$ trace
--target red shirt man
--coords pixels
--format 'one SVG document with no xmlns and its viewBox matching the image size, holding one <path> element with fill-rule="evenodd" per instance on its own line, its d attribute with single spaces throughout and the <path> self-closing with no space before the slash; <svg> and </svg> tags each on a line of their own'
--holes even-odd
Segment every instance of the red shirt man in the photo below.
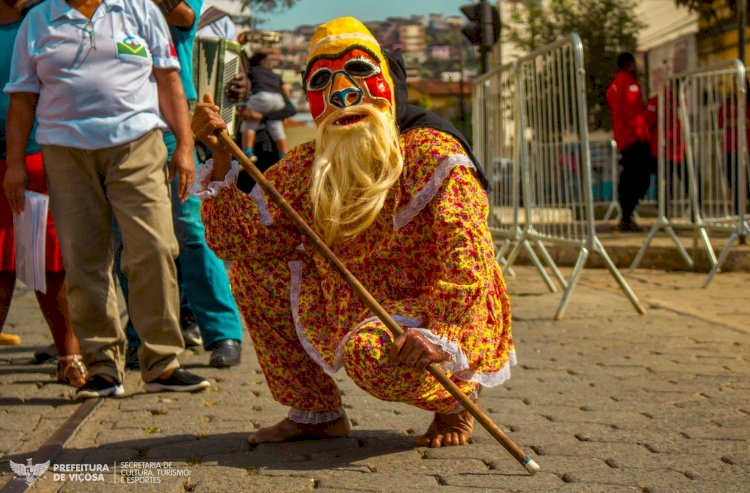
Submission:
<svg viewBox="0 0 750 493">
<path fill-rule="evenodd" d="M 632 70 L 619 70 L 616 74 L 607 91 L 607 100 L 612 113 L 613 129 L 615 139 L 619 149 L 623 151 L 635 143 L 649 140 L 649 131 L 646 119 L 646 107 L 643 102 L 641 87 L 635 75 L 634 62 Z"/>
<path fill-rule="evenodd" d="M 618 71 L 607 91 L 607 98 L 612 114 L 614 136 L 622 156 L 620 162 L 622 168 L 619 176 L 618 189 L 618 198 L 622 212 L 621 221 L 618 227 L 622 232 L 641 231 L 633 220 L 633 215 L 638 202 L 645 194 L 650 184 L 651 174 L 655 168 L 649 143 L 650 137 L 646 116 L 646 109 L 642 97 L 641 87 L 636 77 L 636 65 L 634 56 L 629 53 L 621 53 L 617 58 Z"/>
</svg>

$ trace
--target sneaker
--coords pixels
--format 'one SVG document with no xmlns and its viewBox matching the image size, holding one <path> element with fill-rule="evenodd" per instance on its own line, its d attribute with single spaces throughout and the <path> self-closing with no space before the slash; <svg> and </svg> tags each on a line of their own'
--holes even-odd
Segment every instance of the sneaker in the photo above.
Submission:
<svg viewBox="0 0 750 493">
<path fill-rule="evenodd" d="M 180 326 L 186 348 L 197 347 L 202 347 L 203 342 L 199 326 L 192 310 L 186 307 L 181 307 L 180 314 Z"/>
<path fill-rule="evenodd" d="M 250 161 L 254 163 L 258 160 L 257 156 L 254 155 L 254 151 L 253 149 L 245 148 L 244 150 L 243 148 L 243 153 L 247 156 Z"/>
<path fill-rule="evenodd" d="M 78 389 L 75 397 L 79 400 L 93 398 L 115 396 L 120 396 L 124 395 L 124 387 L 118 382 L 108 380 L 100 375 L 96 374 L 89 377 L 84 386 Z"/>
<path fill-rule="evenodd" d="M 140 369 L 139 357 L 138 352 L 138 347 L 128 346 L 126 353 L 126 358 L 125 365 L 127 369 L 137 370 Z"/>
<path fill-rule="evenodd" d="M 160 378 L 146 384 L 145 388 L 147 392 L 174 391 L 192 392 L 204 389 L 210 386 L 209 381 L 182 368 L 176 368 L 168 378 Z"/>
<path fill-rule="evenodd" d="M 203 343 L 199 325 L 195 322 L 182 329 L 182 333 L 186 348 L 197 347 L 202 347 Z"/>
</svg>

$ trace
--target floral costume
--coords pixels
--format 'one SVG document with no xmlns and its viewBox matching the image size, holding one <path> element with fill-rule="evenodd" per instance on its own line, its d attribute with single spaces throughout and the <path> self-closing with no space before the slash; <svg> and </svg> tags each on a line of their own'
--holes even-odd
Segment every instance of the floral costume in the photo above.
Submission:
<svg viewBox="0 0 750 493">
<path fill-rule="evenodd" d="M 291 407 L 290 418 L 299 423 L 322 423 L 343 415 L 339 391 L 329 374 L 343 368 L 359 387 L 380 399 L 408 403 L 432 412 L 449 413 L 461 410 L 456 400 L 427 372 L 389 363 L 388 354 L 392 336 L 385 326 L 374 317 L 329 264 L 257 185 L 248 195 L 235 187 L 238 168 L 236 162 L 224 181 L 208 183 L 212 164 L 209 160 L 196 177 L 202 182 L 202 212 L 208 243 L 220 258 L 235 260 L 232 275 L 233 291 L 247 324 L 271 392 L 276 400 Z M 489 201 L 462 146 L 451 135 L 432 129 L 418 128 L 401 135 L 400 144 L 404 160 L 404 171 L 388 196 L 377 220 L 354 240 L 330 248 L 367 289 L 402 326 L 420 331 L 451 356 L 443 365 L 450 378 L 470 397 L 480 385 L 491 387 L 503 383 L 510 375 L 510 365 L 515 364 L 508 293 L 496 261 L 487 221 Z M 266 177 L 308 224 L 313 223 L 310 189 L 314 144 L 309 142 L 293 149 L 284 159 L 266 172 Z"/>
</svg>

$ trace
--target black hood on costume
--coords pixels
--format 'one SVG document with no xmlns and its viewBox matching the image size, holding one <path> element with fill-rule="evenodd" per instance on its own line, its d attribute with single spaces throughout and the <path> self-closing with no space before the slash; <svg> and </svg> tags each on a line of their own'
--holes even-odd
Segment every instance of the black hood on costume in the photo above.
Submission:
<svg viewBox="0 0 750 493">
<path fill-rule="evenodd" d="M 415 128 L 432 128 L 450 134 L 458 140 L 477 169 L 477 174 L 484 188 L 488 189 L 488 183 L 482 167 L 474 154 L 470 145 L 463 134 L 449 122 L 438 115 L 419 106 L 408 103 L 408 88 L 406 82 L 406 73 L 405 64 L 400 50 L 394 51 L 383 50 L 388 62 L 390 73 L 394 86 L 396 110 L 397 114 L 397 124 L 400 134 Z"/>
<path fill-rule="evenodd" d="M 463 134 L 449 122 L 438 115 L 419 106 L 408 103 L 408 88 L 406 82 L 406 73 L 405 64 L 400 51 L 392 52 L 384 49 L 394 86 L 397 124 L 400 133 L 417 128 L 430 128 L 447 133 L 458 140 L 476 167 L 478 177 L 484 188 L 488 190 L 488 183 L 482 167 L 474 154 L 470 145 Z M 249 194 L 256 182 L 242 169 L 238 175 L 237 188 Z M 263 172 L 276 161 L 264 161 L 257 162 L 257 167 Z M 291 114 L 273 115 L 272 119 L 282 119 L 294 114 L 293 107 L 289 102 L 286 106 L 293 108 Z M 258 143 L 256 139 L 256 148 Z"/>
</svg>

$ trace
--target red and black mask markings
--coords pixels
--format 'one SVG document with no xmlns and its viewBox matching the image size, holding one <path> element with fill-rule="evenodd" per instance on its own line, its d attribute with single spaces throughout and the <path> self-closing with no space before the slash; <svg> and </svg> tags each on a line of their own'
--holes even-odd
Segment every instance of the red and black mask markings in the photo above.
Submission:
<svg viewBox="0 0 750 493">
<path fill-rule="evenodd" d="M 355 44 L 338 53 L 319 55 L 310 60 L 306 68 L 304 82 L 312 116 L 316 120 L 328 114 L 331 107 L 344 108 L 363 103 L 370 103 L 384 108 L 392 105 L 392 91 L 383 74 L 379 57 L 366 47 Z"/>
</svg>

